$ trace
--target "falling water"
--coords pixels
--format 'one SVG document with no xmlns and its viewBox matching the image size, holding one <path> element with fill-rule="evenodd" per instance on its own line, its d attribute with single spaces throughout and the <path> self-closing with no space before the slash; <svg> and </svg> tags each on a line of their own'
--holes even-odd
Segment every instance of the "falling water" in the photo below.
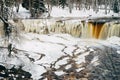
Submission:
<svg viewBox="0 0 120 80">
<path fill-rule="evenodd" d="M 109 27 L 110 29 L 110 24 L 109 23 L 105 23 L 102 28 L 99 35 L 99 39 L 106 39 L 108 37 Z"/>
<path fill-rule="evenodd" d="M 109 23 L 105 23 L 102 28 L 100 32 L 99 39 L 104 39 L 108 38 L 112 36 L 115 36 L 120 37 L 120 24 L 111 22 Z"/>
<path fill-rule="evenodd" d="M 82 36 L 80 37 L 85 38 L 92 38 L 93 32 L 93 28 L 91 23 L 86 22 L 82 22 Z"/>
<path fill-rule="evenodd" d="M 82 29 L 83 27 L 82 32 L 82 37 L 85 38 L 94 38 L 98 39 L 102 28 L 103 27 L 103 23 L 96 23 L 88 22 L 84 23 L 83 21 L 83 25 Z"/>
<path fill-rule="evenodd" d="M 57 33 L 57 34 L 61 33 L 65 33 L 70 34 L 75 37 L 88 38 L 103 39 L 105 39 L 112 36 L 116 36 L 120 37 L 120 23 L 110 22 L 103 23 L 99 22 L 87 22 L 83 21 L 85 22 L 78 21 L 74 22 L 70 21 L 57 21 L 57 23 L 54 19 L 54 21 L 50 21 L 50 20 L 46 22 L 45 21 L 45 20 L 38 19 L 34 19 L 32 20 L 26 19 L 28 20 L 20 20 L 8 21 L 15 26 L 21 30 L 19 31 L 23 31 L 27 33 L 29 32 L 34 33 L 42 34 Z M 0 34 L 3 34 L 3 24 L 1 21 L 0 30 L 1 28 Z"/>
</svg>

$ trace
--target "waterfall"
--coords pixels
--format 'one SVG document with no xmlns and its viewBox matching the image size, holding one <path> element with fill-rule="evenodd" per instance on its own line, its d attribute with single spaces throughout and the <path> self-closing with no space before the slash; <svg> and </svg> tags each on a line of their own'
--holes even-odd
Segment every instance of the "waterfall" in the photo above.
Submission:
<svg viewBox="0 0 120 80">
<path fill-rule="evenodd" d="M 76 37 L 80 37 L 81 35 L 81 33 L 82 27 L 80 23 L 77 23 L 73 25 L 71 29 L 71 35 Z M 67 27 L 67 26 L 66 25 L 66 27 Z"/>
<path fill-rule="evenodd" d="M 120 23 L 110 22 L 109 23 L 105 23 L 102 28 L 100 32 L 99 39 L 104 39 L 108 38 L 112 36 L 115 36 L 120 37 Z"/>
<path fill-rule="evenodd" d="M 33 20 L 35 19 L 31 20 L 27 19 L 29 20 L 22 20 L 22 22 L 25 28 L 25 32 L 29 32 L 41 34 L 47 34 L 48 33 L 48 29 L 46 25 L 44 24 L 42 20 Z"/>
<path fill-rule="evenodd" d="M 99 35 L 99 39 L 106 39 L 108 37 L 109 27 L 110 29 L 110 24 L 109 23 L 105 23 L 102 28 Z"/>
<path fill-rule="evenodd" d="M 103 24 L 102 23 L 98 23 L 86 22 L 82 22 L 82 38 L 94 38 L 98 39 L 99 37 L 100 32 L 103 26 Z"/>
<path fill-rule="evenodd" d="M 64 22 L 56 22 L 50 25 L 50 31 L 56 33 L 65 33 L 65 26 Z"/>
<path fill-rule="evenodd" d="M 85 38 L 91 38 L 100 39 L 104 39 L 108 38 L 112 36 L 115 36 L 120 37 L 120 23 L 111 22 L 101 23 L 86 22 L 82 22 L 82 36 L 80 37 Z"/>
<path fill-rule="evenodd" d="M 120 34 L 120 24 L 117 24 L 113 22 L 105 22 L 107 23 L 99 22 L 85 22 L 85 21 L 83 22 L 79 21 L 75 22 L 67 21 L 57 21 L 57 22 L 55 21 L 51 22 L 52 23 L 48 25 L 47 23 L 43 23 L 43 20 L 37 19 L 39 20 L 22 20 L 22 24 L 24 24 L 25 30 L 25 32 L 29 32 L 41 34 L 55 33 L 59 34 L 60 33 L 65 33 L 70 34 L 75 37 L 88 38 L 103 39 L 105 39 L 112 36 L 118 36 L 119 38 Z M 49 23 L 50 21 L 50 20 L 48 21 Z"/>
<path fill-rule="evenodd" d="M 66 33 L 71 35 L 75 37 L 86 38 L 104 39 L 108 38 L 112 36 L 116 36 L 120 37 L 120 23 L 112 22 L 105 22 L 107 23 L 99 22 L 92 22 L 78 21 L 74 22 L 70 21 L 55 21 L 55 20 L 53 21 L 49 20 L 45 23 L 44 24 L 44 20 L 40 19 L 34 19 L 32 20 L 29 19 L 25 20 L 14 20 L 8 21 L 15 26 L 21 30 L 19 31 L 23 31 L 27 33 L 31 32 L 32 33 L 44 34 L 55 33 L 59 34 L 60 33 Z M 4 23 L 0 22 L 0 36 L 2 36 L 4 34 L 3 29 L 3 24 Z"/>
<path fill-rule="evenodd" d="M 101 30 L 103 26 L 103 23 L 99 23 L 97 24 L 98 23 L 94 24 L 94 26 L 95 30 L 93 34 L 94 36 L 94 38 L 98 38 Z"/>
<path fill-rule="evenodd" d="M 117 36 L 120 37 L 120 24 L 116 23 L 112 23 L 109 29 L 108 36 L 109 37 L 113 36 Z"/>
<path fill-rule="evenodd" d="M 93 32 L 93 28 L 91 23 L 86 22 L 82 22 L 82 36 L 80 37 L 85 38 L 92 38 Z"/>
</svg>

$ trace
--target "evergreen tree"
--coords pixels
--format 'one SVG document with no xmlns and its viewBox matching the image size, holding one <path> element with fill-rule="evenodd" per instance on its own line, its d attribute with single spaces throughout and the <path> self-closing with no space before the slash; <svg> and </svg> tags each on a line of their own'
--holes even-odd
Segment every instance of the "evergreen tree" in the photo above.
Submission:
<svg viewBox="0 0 120 80">
<path fill-rule="evenodd" d="M 115 13 L 119 13 L 119 5 L 117 0 L 115 0 L 113 6 L 113 10 Z"/>
<path fill-rule="evenodd" d="M 57 0 L 50 0 L 52 6 L 57 6 L 58 2 Z"/>
<path fill-rule="evenodd" d="M 14 5 L 14 0 L 3 0 L 5 1 L 5 5 L 8 7 L 10 7 Z"/>
<path fill-rule="evenodd" d="M 12 14 L 10 9 L 13 5 L 14 1 L 12 0 L 0 0 L 0 14 L 3 18 L 8 19 L 10 16 Z"/>
<path fill-rule="evenodd" d="M 42 12 L 45 12 L 46 10 L 44 3 L 44 1 L 42 0 L 33 0 L 33 8 L 36 10 L 38 10 Z"/>
<path fill-rule="evenodd" d="M 31 14 L 31 17 L 35 17 L 34 18 L 38 17 L 38 16 L 46 11 L 47 11 L 45 5 L 44 4 L 44 0 L 23 0 L 22 6 L 28 10 L 30 10 Z"/>
<path fill-rule="evenodd" d="M 29 0 L 23 0 L 22 5 L 22 7 L 26 8 L 28 10 L 30 5 Z"/>
<path fill-rule="evenodd" d="M 66 4 L 67 6 L 66 0 L 59 0 L 59 5 L 63 7 L 61 8 L 65 8 Z"/>
</svg>

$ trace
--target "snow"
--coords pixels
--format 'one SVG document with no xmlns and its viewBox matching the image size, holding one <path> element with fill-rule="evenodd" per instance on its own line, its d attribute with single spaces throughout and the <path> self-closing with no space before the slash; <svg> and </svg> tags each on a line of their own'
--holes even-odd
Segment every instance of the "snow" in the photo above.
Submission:
<svg viewBox="0 0 120 80">
<path fill-rule="evenodd" d="M 100 64 L 97 62 L 98 60 L 98 56 L 95 56 L 92 61 L 91 64 L 92 62 L 93 66 L 96 66 Z"/>
<path fill-rule="evenodd" d="M 68 7 L 65 7 L 64 9 L 60 7 L 57 7 L 53 6 L 51 13 L 51 17 L 56 18 L 62 18 L 66 17 L 70 18 L 68 17 L 78 18 L 76 17 L 81 18 L 89 18 L 87 17 L 91 18 L 89 17 L 95 17 L 93 18 L 98 17 L 96 18 L 101 17 L 108 17 L 111 16 L 109 17 L 113 16 L 111 15 L 118 16 L 120 15 L 116 13 L 113 13 L 113 11 L 109 11 L 111 12 L 107 14 L 105 14 L 105 10 L 99 10 L 96 14 L 96 12 L 92 10 L 94 9 L 86 10 L 85 9 L 79 10 L 75 10 L 77 9 L 73 8 L 72 13 L 69 13 L 69 11 Z M 18 13 L 15 12 L 16 16 L 20 18 L 29 18 L 30 16 L 30 12 L 24 8 L 20 5 L 20 8 Z M 48 14 L 49 13 L 45 13 L 41 16 L 45 18 L 46 18 Z M 14 12 L 15 10 L 17 8 L 14 8 Z"/>
<path fill-rule="evenodd" d="M 119 41 L 120 38 L 116 37 L 116 39 L 114 37 L 114 41 L 113 40 L 113 38 L 108 39 L 109 41 L 109 42 L 98 40 L 92 40 L 94 39 L 88 40 L 80 39 L 72 37 L 71 36 L 67 34 L 67 37 L 66 37 L 66 34 L 54 34 L 49 36 L 47 35 L 42 35 L 34 34 L 41 40 L 39 41 L 34 40 L 36 41 L 32 40 L 37 38 L 33 38 L 32 37 L 33 36 L 35 35 L 31 34 L 26 34 L 28 35 L 32 35 L 30 36 L 32 39 L 31 38 L 30 42 L 26 41 L 29 43 L 25 44 L 24 42 L 24 47 L 25 48 L 21 47 L 25 50 L 31 51 L 36 52 L 34 51 L 38 52 L 45 53 L 46 57 L 42 59 L 41 60 L 36 62 L 36 64 L 39 63 L 40 65 L 41 61 L 43 63 L 50 63 L 54 62 L 58 58 L 63 55 L 65 54 L 62 51 L 62 49 L 66 46 L 67 46 L 64 51 L 65 53 L 66 51 L 66 53 L 71 55 L 74 49 L 75 49 L 77 48 L 73 46 L 77 44 L 80 46 L 78 47 L 82 48 L 78 50 L 77 53 L 82 52 L 86 50 L 86 47 L 84 46 L 98 47 L 102 49 L 103 49 L 103 46 L 102 45 L 110 46 L 114 46 L 110 43 L 112 42 L 110 41 L 114 42 L 116 41 L 116 42 Z M 83 57 L 89 54 L 89 52 L 83 54 L 80 54 L 82 55 L 77 58 L 78 63 L 85 62 L 85 57 Z M 57 65 L 64 64 L 65 64 L 67 59 L 68 58 L 64 59 L 63 60 L 58 62 Z M 95 63 L 93 62 L 97 61 L 98 57 L 95 57 L 92 62 Z M 94 51 L 91 47 L 90 51 Z M 28 44 L 29 44 L 33 45 L 30 47 Z M 120 46 L 119 42 L 117 45 L 119 45 Z M 79 42 L 81 44 L 78 44 Z M 97 65 L 97 63 L 94 64 Z M 66 39 L 63 38 L 68 38 Z M 57 44 L 60 43 L 62 44 Z M 29 46 L 29 48 L 27 47 Z M 69 38 L 70 37 L 72 38 Z"/>
<path fill-rule="evenodd" d="M 30 13 L 28 9 L 27 11 L 26 9 L 21 6 L 23 5 L 20 5 L 18 14 L 16 11 L 16 7 L 13 8 L 14 13 L 15 15 L 14 14 L 15 17 L 24 18 L 29 18 L 30 17 Z"/>
<path fill-rule="evenodd" d="M 111 11 L 109 14 L 105 14 L 105 10 L 101 10 L 96 13 L 94 13 L 96 12 L 91 9 L 89 10 L 83 10 L 85 9 L 81 10 L 76 10 L 75 7 L 72 11 L 72 13 L 69 13 L 69 9 L 67 8 L 63 9 L 58 7 L 53 7 L 51 14 L 52 17 L 83 17 L 81 18 L 89 17 L 106 17 L 104 16 L 108 17 L 106 16 L 112 16 L 114 14 L 116 16 L 119 14 L 115 14 Z M 90 15 L 91 15 L 92 16 L 90 16 Z"/>
<path fill-rule="evenodd" d="M 115 36 L 113 36 L 107 39 L 110 43 L 115 44 L 120 44 L 120 38 Z"/>
<path fill-rule="evenodd" d="M 58 71 L 54 73 L 58 74 L 56 75 L 61 75 L 65 73 L 62 71 Z"/>
<path fill-rule="evenodd" d="M 120 38 L 116 37 L 110 38 L 108 40 L 104 41 L 92 39 L 87 40 L 73 37 L 67 34 L 50 34 L 49 36 L 47 35 L 42 35 L 30 33 L 26 33 L 22 34 L 24 42 L 22 42 L 19 44 L 15 44 L 15 47 L 18 49 L 27 51 L 29 52 L 19 52 L 18 54 L 12 53 L 12 57 L 9 58 L 5 52 L 4 53 L 2 52 L 7 50 L 0 51 L 0 61 L 8 64 L 12 64 L 11 63 L 17 66 L 18 66 L 22 65 L 24 70 L 30 72 L 32 74 L 32 78 L 37 79 L 38 79 L 42 76 L 39 76 L 46 71 L 41 65 L 43 64 L 49 67 L 51 63 L 53 63 L 60 57 L 65 55 L 65 53 L 66 53 L 72 56 L 73 52 L 77 47 L 78 45 L 79 49 L 77 50 L 76 50 L 75 54 L 82 53 L 81 55 L 74 59 L 78 62 L 76 63 L 81 63 L 85 62 L 85 56 L 89 55 L 89 54 L 92 50 L 94 53 L 94 49 L 93 46 L 96 47 L 100 48 L 104 46 L 101 45 L 104 45 L 114 47 L 115 46 L 112 46 L 117 44 L 118 49 L 120 45 L 119 42 L 118 44 Z M 59 68 L 60 65 L 66 64 L 69 58 L 67 57 L 66 57 L 56 63 L 55 67 L 58 68 Z M 99 65 L 98 61 L 97 63 L 98 57 L 96 57 L 98 56 L 94 57 L 91 64 L 93 64 L 95 66 Z M 31 62 L 26 55 L 30 56 L 29 57 L 34 59 L 36 61 Z M 61 75 L 65 73 L 61 72 L 58 71 L 55 73 Z M 42 54 L 46 55 L 39 60 L 39 58 L 41 54 Z M 87 47 L 91 47 L 89 51 L 87 51 Z M 66 68 L 67 69 L 71 67 L 69 64 Z M 110 42 L 115 42 L 113 41 L 118 42 L 114 44 Z M 74 46 L 77 45 L 76 47 Z M 8 66 L 7 64 L 6 67 Z M 107 45 L 106 44 L 107 42 Z M 119 54 L 119 51 L 118 52 Z"/>
<path fill-rule="evenodd" d="M 85 56 L 89 55 L 89 52 L 85 53 L 80 55 L 82 56 L 78 56 L 77 60 L 76 58 L 77 63 L 81 63 L 85 62 Z"/>
<path fill-rule="evenodd" d="M 120 51 L 117 51 L 118 54 L 120 54 Z"/>
<path fill-rule="evenodd" d="M 91 52 L 95 52 L 95 48 L 99 48 L 102 50 L 104 50 L 104 46 L 117 48 L 117 53 L 120 54 L 120 38 L 115 36 L 110 38 L 106 40 L 87 39 L 83 39 L 72 37 L 71 35 L 67 34 L 57 34 L 41 35 L 33 33 L 24 33 L 20 36 L 22 36 L 22 43 L 21 41 L 19 45 L 17 42 L 13 42 L 14 45 L 16 49 L 23 50 L 16 54 L 14 53 L 13 52 L 11 57 L 8 57 L 8 53 L 7 49 L 0 49 L 0 62 L 3 62 L 1 64 L 5 65 L 5 67 L 9 68 L 13 67 L 11 65 L 21 66 L 22 64 L 24 70 L 29 72 L 32 74 L 32 78 L 35 80 L 37 80 L 42 77 L 41 76 L 42 73 L 46 72 L 46 69 L 41 65 L 43 65 L 49 68 L 51 63 L 54 63 L 58 58 L 63 56 L 65 55 L 69 55 L 69 57 L 66 57 L 60 60 L 56 63 L 55 68 L 59 68 L 59 66 L 67 63 L 70 56 L 72 56 L 74 52 L 74 54 L 83 53 L 81 54 L 74 59 L 80 64 L 85 62 L 85 57 Z M 114 13 L 111 12 L 111 13 L 107 15 L 106 16 L 102 10 L 100 13 L 93 13 L 93 11 L 91 10 L 87 11 L 81 10 L 83 11 L 73 10 L 73 13 L 69 14 L 68 9 L 62 9 L 57 7 L 53 7 L 53 11 L 51 12 L 51 16 L 54 17 L 87 17 L 90 15 L 97 17 L 110 16 Z M 21 7 L 20 6 L 20 11 L 19 13 L 15 13 L 20 17 L 27 18 L 30 16 L 28 11 Z M 96 66 L 100 64 L 96 61 L 98 60 L 98 56 L 96 56 L 92 59 L 92 62 L 93 66 Z M 62 71 L 56 71 L 55 73 L 59 75 L 61 75 L 65 73 Z M 66 68 L 68 68 L 67 69 L 71 67 L 69 64 Z M 34 60 L 32 61 L 28 58 L 33 58 Z M 79 71 L 83 69 L 84 68 L 78 68 Z M 41 58 L 41 54 L 44 54 L 43 58 L 42 56 Z M 75 46 L 76 44 L 77 46 L 77 47 Z M 90 48 L 89 49 L 89 50 L 86 49 Z M 0 46 L 2 45 L 1 43 Z M 24 51 L 26 52 L 23 52 Z"/>
</svg>

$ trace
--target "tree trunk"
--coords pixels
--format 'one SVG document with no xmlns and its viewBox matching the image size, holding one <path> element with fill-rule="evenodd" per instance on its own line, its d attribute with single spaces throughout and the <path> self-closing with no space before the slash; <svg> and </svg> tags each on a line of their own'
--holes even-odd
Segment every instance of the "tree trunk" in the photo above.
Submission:
<svg viewBox="0 0 120 80">
<path fill-rule="evenodd" d="M 105 14 L 107 14 L 107 0 L 105 0 Z"/>
</svg>

